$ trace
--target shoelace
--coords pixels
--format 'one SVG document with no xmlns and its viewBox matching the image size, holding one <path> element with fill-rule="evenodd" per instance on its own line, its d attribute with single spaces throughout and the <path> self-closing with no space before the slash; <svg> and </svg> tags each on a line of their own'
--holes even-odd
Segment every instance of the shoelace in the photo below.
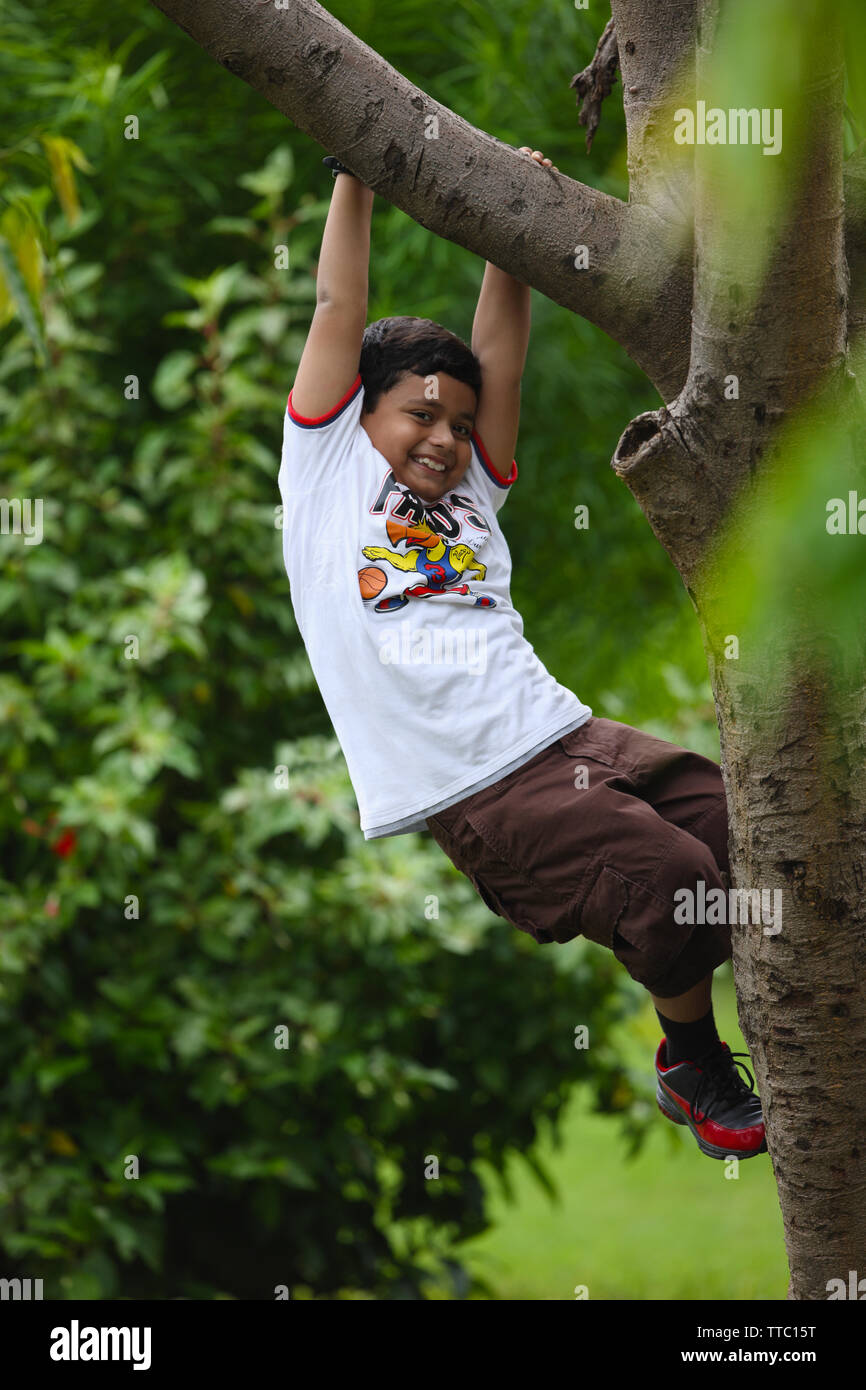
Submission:
<svg viewBox="0 0 866 1390">
<path fill-rule="evenodd" d="M 754 1078 L 740 1058 L 748 1058 L 748 1053 L 733 1054 L 724 1044 L 722 1050 L 711 1049 L 696 1060 L 695 1064 L 701 1068 L 702 1074 L 690 1107 L 691 1117 L 696 1123 L 702 1094 L 712 1095 L 721 1100 L 736 1100 L 747 1090 L 754 1093 Z M 736 1067 L 742 1068 L 749 1085 L 737 1072 Z"/>
</svg>

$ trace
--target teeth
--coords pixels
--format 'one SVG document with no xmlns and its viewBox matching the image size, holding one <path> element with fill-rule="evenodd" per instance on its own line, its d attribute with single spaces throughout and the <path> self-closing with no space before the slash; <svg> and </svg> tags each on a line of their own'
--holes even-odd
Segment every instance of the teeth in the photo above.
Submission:
<svg viewBox="0 0 866 1390">
<path fill-rule="evenodd" d="M 423 463 L 430 467 L 436 471 L 445 471 L 445 465 L 438 462 L 426 456 L 413 456 L 416 461 Z"/>
</svg>

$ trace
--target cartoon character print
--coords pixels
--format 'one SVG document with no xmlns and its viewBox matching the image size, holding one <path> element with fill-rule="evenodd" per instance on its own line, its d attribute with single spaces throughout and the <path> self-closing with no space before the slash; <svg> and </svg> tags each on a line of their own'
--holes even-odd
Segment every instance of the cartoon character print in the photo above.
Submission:
<svg viewBox="0 0 866 1390">
<path fill-rule="evenodd" d="M 447 594 L 471 596 L 474 592 L 463 577 L 474 573 L 482 581 L 486 574 L 486 566 L 478 560 L 472 548 L 464 543 L 451 544 L 424 522 L 405 523 L 390 517 L 386 522 L 386 533 L 393 546 L 406 544 L 406 553 L 375 545 L 363 547 L 362 552 L 366 559 L 383 561 L 399 571 L 418 574 L 419 582 L 405 589 L 402 594 L 381 600 L 373 606 L 376 612 L 390 612 L 404 607 L 411 599 Z M 375 597 L 388 582 L 385 573 L 376 566 L 359 571 L 359 582 L 364 599 Z M 496 600 L 486 595 L 475 595 L 475 606 L 496 607 Z"/>
</svg>

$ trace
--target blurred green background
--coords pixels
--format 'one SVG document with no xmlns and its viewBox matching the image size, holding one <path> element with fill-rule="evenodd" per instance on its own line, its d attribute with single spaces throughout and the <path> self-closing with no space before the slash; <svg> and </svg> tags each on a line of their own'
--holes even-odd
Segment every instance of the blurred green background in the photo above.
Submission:
<svg viewBox="0 0 866 1390">
<path fill-rule="evenodd" d="M 579 941 L 545 951 L 490 914 L 426 835 L 364 842 L 351 789 L 293 619 L 275 515 L 283 413 L 315 299 L 314 266 L 332 186 L 322 150 L 146 4 L 116 15 L 93 1 L 9 4 L 0 63 L 0 439 L 3 497 L 43 499 L 43 543 L 0 535 L 0 837 L 0 1238 L 3 1274 L 44 1278 L 46 1298 L 326 1298 L 570 1299 L 585 1284 L 591 1299 L 784 1298 L 786 1274 L 778 1203 L 767 1157 L 743 1165 L 735 1181 L 655 1110 L 653 1056 L 660 1032 L 647 997 L 606 953 Z M 547 668 L 595 710 L 718 758 L 718 737 L 697 623 L 678 575 L 608 462 L 628 421 L 661 401 L 645 378 L 606 335 L 534 293 L 515 492 L 501 518 L 514 560 L 513 599 Z M 570 175 L 626 198 L 624 125 L 618 83 L 588 157 L 569 81 L 591 58 L 601 25 L 583 11 L 503 3 L 354 0 L 330 10 L 414 83 L 502 141 L 539 148 Z M 376 199 L 368 318 L 417 313 L 469 338 L 484 263 Z M 741 1051 L 729 964 L 717 972 L 720 1034 Z M 278 245 L 290 246 L 290 270 L 273 268 Z M 574 528 L 577 504 L 589 505 L 589 529 Z M 590 1027 L 590 1047 L 574 1049 L 577 1025 Z"/>
</svg>

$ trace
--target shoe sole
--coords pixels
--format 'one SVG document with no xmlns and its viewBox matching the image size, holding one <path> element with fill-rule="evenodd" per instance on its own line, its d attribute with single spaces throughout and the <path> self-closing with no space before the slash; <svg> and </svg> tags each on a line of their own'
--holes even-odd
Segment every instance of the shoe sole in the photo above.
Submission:
<svg viewBox="0 0 866 1390">
<path fill-rule="evenodd" d="M 758 1149 L 747 1151 L 732 1151 L 710 1143 L 701 1136 L 691 1119 L 680 1111 L 668 1098 L 659 1083 L 657 1087 L 656 1101 L 661 1111 L 676 1124 L 688 1126 L 702 1153 L 713 1158 L 724 1160 L 731 1158 L 746 1159 L 767 1152 L 766 1138 Z"/>
</svg>

